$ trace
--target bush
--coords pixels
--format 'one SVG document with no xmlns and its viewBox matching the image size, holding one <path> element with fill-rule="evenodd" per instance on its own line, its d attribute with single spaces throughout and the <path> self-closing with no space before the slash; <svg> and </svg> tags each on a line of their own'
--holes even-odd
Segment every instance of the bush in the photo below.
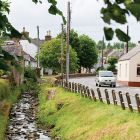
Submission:
<svg viewBox="0 0 140 140">
<path fill-rule="evenodd" d="M 24 84 L 22 86 L 22 91 L 25 92 L 25 91 L 29 92 L 33 92 L 37 94 L 38 94 L 39 90 L 39 87 L 37 81 L 38 81 L 37 76 L 35 69 L 34 69 L 29 66 L 29 67 L 26 68 L 25 71 L 24 75 L 25 79 Z"/>
<path fill-rule="evenodd" d="M 30 66 L 26 68 L 25 67 L 25 71 L 24 75 L 25 79 L 30 80 L 34 81 L 32 82 L 37 82 L 37 75 L 35 71 L 35 69 L 31 68 L 31 66 Z"/>
<path fill-rule="evenodd" d="M 0 79 L 0 101 L 4 100 L 6 98 L 10 95 L 10 90 L 8 82 L 6 80 Z"/>
</svg>

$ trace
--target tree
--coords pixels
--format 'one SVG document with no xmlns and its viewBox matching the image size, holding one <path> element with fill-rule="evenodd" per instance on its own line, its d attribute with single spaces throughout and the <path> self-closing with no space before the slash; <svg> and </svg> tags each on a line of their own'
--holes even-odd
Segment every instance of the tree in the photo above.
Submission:
<svg viewBox="0 0 140 140">
<path fill-rule="evenodd" d="M 60 64 L 61 58 L 61 40 L 57 38 L 55 39 L 54 39 L 48 42 L 45 42 L 41 47 L 40 56 L 40 60 L 43 67 L 48 68 L 49 68 L 55 71 L 60 72 L 61 68 Z M 77 63 L 78 61 L 77 54 L 71 47 L 70 54 L 70 71 L 71 73 L 76 71 L 78 69 L 78 65 Z M 65 63 L 65 58 L 66 56 L 64 55 L 63 60 Z M 65 52 L 64 54 L 66 53 L 66 47 L 64 47 Z"/>
<path fill-rule="evenodd" d="M 118 62 L 117 58 L 113 57 L 111 57 L 108 59 L 108 63 L 109 65 L 107 69 L 108 70 L 113 71 L 113 73 L 116 69 L 116 66 L 114 65 Z"/>
<path fill-rule="evenodd" d="M 105 49 L 106 48 L 106 44 L 104 43 L 103 45 L 103 41 L 99 41 L 96 46 L 97 49 L 100 50 Z"/>
<path fill-rule="evenodd" d="M 90 70 L 94 65 L 97 61 L 98 56 L 97 54 L 96 45 L 94 41 L 92 39 L 85 35 L 81 35 L 80 37 L 79 35 L 80 45 L 80 54 L 79 59 L 81 60 L 79 60 L 82 67 L 89 69 L 89 72 Z"/>
</svg>

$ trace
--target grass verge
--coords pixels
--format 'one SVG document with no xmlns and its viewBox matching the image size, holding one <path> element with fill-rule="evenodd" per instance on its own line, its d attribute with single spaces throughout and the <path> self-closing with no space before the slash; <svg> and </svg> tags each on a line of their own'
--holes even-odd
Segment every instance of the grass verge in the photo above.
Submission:
<svg viewBox="0 0 140 140">
<path fill-rule="evenodd" d="M 5 138 L 4 139 L 5 135 L 5 132 L 7 124 L 9 117 L 9 112 L 12 105 L 17 99 L 17 98 L 20 93 L 20 89 L 18 88 L 14 89 L 10 89 L 10 87 L 8 83 L 8 81 L 1 79 L 0 80 L 0 140 L 4 140 Z"/>
<path fill-rule="evenodd" d="M 51 87 L 46 84 L 42 84 L 44 85 L 41 85 L 41 90 L 39 96 L 39 113 L 38 111 L 39 123 L 40 123 L 47 128 L 52 128 L 51 135 L 53 136 L 51 137 L 60 136 L 62 140 L 133 140 L 139 140 L 140 138 L 140 116 L 137 112 L 132 113 L 127 110 L 123 111 L 120 107 L 116 107 L 112 105 L 109 105 L 98 102 L 94 102 L 88 99 L 84 99 L 78 95 L 67 92 L 63 89 L 58 87 Z M 55 89 L 57 94 L 53 100 L 49 101 L 46 100 L 48 91 L 50 89 Z"/>
</svg>

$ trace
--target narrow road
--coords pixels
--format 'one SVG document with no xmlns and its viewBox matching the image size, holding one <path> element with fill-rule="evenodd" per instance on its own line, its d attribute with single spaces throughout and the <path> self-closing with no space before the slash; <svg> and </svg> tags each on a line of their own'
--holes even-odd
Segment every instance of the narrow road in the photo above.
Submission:
<svg viewBox="0 0 140 140">
<path fill-rule="evenodd" d="M 36 124 L 36 108 L 38 104 L 38 103 L 37 99 L 32 95 L 34 94 L 23 93 L 25 94 L 21 94 L 21 98 L 19 100 L 13 107 L 11 111 L 10 116 L 9 124 L 7 130 L 7 135 L 6 140 L 50 140 L 50 139 L 47 135 L 46 131 L 39 129 Z"/>
<path fill-rule="evenodd" d="M 113 89 L 114 91 L 115 89 L 116 93 L 117 93 L 120 91 L 124 94 L 123 97 L 124 97 L 125 105 L 127 106 L 125 93 L 127 93 L 127 91 L 130 95 L 132 103 L 134 108 L 136 108 L 136 105 L 135 96 L 133 95 L 138 94 L 139 94 L 140 97 L 140 87 L 130 87 L 122 85 L 118 83 L 117 84 L 116 88 L 106 87 L 100 87 L 100 90 L 103 97 L 105 98 L 105 95 L 104 90 L 107 89 L 109 93 L 110 99 L 112 99 L 111 93 Z M 95 77 L 83 77 L 81 78 L 72 78 L 71 77 L 70 82 L 79 83 L 83 85 L 88 86 L 90 88 L 94 89 L 96 95 L 98 98 L 97 92 L 96 92 L 98 87 L 96 87 L 95 81 Z M 119 101 L 119 97 L 118 94 L 117 95 L 118 102 L 120 105 Z"/>
</svg>

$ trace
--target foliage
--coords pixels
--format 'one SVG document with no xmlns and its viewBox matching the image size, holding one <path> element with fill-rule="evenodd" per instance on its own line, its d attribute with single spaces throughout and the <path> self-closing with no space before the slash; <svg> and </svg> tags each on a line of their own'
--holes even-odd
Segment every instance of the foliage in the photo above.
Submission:
<svg viewBox="0 0 140 140">
<path fill-rule="evenodd" d="M 26 92 L 24 91 L 28 92 L 32 92 L 31 91 L 35 93 L 36 94 L 38 94 L 39 91 L 39 87 L 37 81 L 38 83 L 37 75 L 35 69 L 34 69 L 30 66 L 26 68 L 25 69 L 24 76 L 25 80 L 23 85 L 21 85 L 22 87 L 22 92 Z"/>
<path fill-rule="evenodd" d="M 117 58 L 113 57 L 111 57 L 108 59 L 108 63 L 109 65 L 107 69 L 107 70 L 114 71 L 116 70 L 116 66 L 114 65 L 118 62 Z"/>
<path fill-rule="evenodd" d="M 126 24 L 127 22 L 127 18 L 129 15 L 133 15 L 136 19 L 138 21 L 140 21 L 140 4 L 139 0 L 108 0 L 104 0 L 105 7 L 102 8 L 101 11 L 103 21 L 109 25 L 110 25 L 112 21 L 116 21 L 114 22 L 121 24 Z M 105 27 L 104 30 L 106 39 L 111 41 L 114 35 L 114 31 L 119 40 L 125 42 L 130 41 L 130 37 L 125 33 L 122 30 L 118 29 L 113 30 L 111 27 Z"/>
<path fill-rule="evenodd" d="M 35 71 L 36 70 L 31 67 L 32 66 L 27 66 L 29 67 L 26 67 L 24 72 L 24 76 L 28 81 L 28 79 L 32 79 L 34 81 L 32 82 L 37 82 L 37 76 Z"/>
<path fill-rule="evenodd" d="M 71 94 L 61 88 L 55 87 L 54 90 L 56 90 L 56 94 L 54 99 L 50 101 L 46 101 L 46 98 L 48 90 L 52 89 L 54 89 L 50 87 L 44 84 L 45 85 L 41 85 L 41 88 L 39 96 L 39 107 L 38 114 L 39 122 L 47 128 L 53 126 L 51 133 L 53 137 L 58 137 L 60 136 L 62 140 L 110 140 L 139 139 L 140 135 L 139 131 L 140 127 L 138 124 L 140 123 L 139 114 L 135 113 L 137 112 L 132 113 L 128 110 L 123 111 L 120 107 L 111 105 L 103 104 L 99 102 L 94 102 L 89 99 L 82 98 L 77 94 Z M 58 111 L 57 106 L 60 104 L 64 105 Z M 122 132 L 123 129 L 123 134 Z"/>
<path fill-rule="evenodd" d="M 60 66 L 61 54 L 61 40 L 56 38 L 57 39 L 54 39 L 48 42 L 45 42 L 41 47 L 40 56 L 40 60 L 43 67 L 48 68 L 49 68 L 55 71 L 60 72 L 60 68 L 61 64 Z M 78 67 L 77 63 L 78 61 L 76 52 L 71 48 L 70 49 L 70 72 L 74 72 L 76 71 Z M 64 45 L 64 54 L 62 59 L 63 59 L 65 65 L 65 63 L 66 45 L 65 47 Z"/>
<path fill-rule="evenodd" d="M 10 90 L 9 86 L 8 81 L 7 81 L 0 79 L 0 101 L 5 99 L 6 98 L 10 95 Z"/>
<path fill-rule="evenodd" d="M 8 121 L 9 117 L 9 114 L 12 104 L 16 102 L 17 100 L 18 95 L 19 97 L 20 92 L 20 88 L 11 89 L 7 81 L 7 80 L 0 79 L 0 99 L 1 97 L 0 101 L 1 99 L 0 104 L 0 140 L 4 140 L 5 138 L 5 134 Z"/>
<path fill-rule="evenodd" d="M 101 50 L 106 48 L 106 44 L 102 41 L 100 41 L 96 44 L 96 48 L 99 50 Z"/>
<path fill-rule="evenodd" d="M 97 61 L 98 56 L 97 55 L 97 51 L 95 47 L 96 47 L 96 45 L 94 41 L 92 39 L 85 35 L 81 35 L 80 37 L 79 35 L 80 45 L 80 54 L 79 58 L 81 66 L 83 66 L 85 68 L 91 69 L 93 66 Z"/>
</svg>

